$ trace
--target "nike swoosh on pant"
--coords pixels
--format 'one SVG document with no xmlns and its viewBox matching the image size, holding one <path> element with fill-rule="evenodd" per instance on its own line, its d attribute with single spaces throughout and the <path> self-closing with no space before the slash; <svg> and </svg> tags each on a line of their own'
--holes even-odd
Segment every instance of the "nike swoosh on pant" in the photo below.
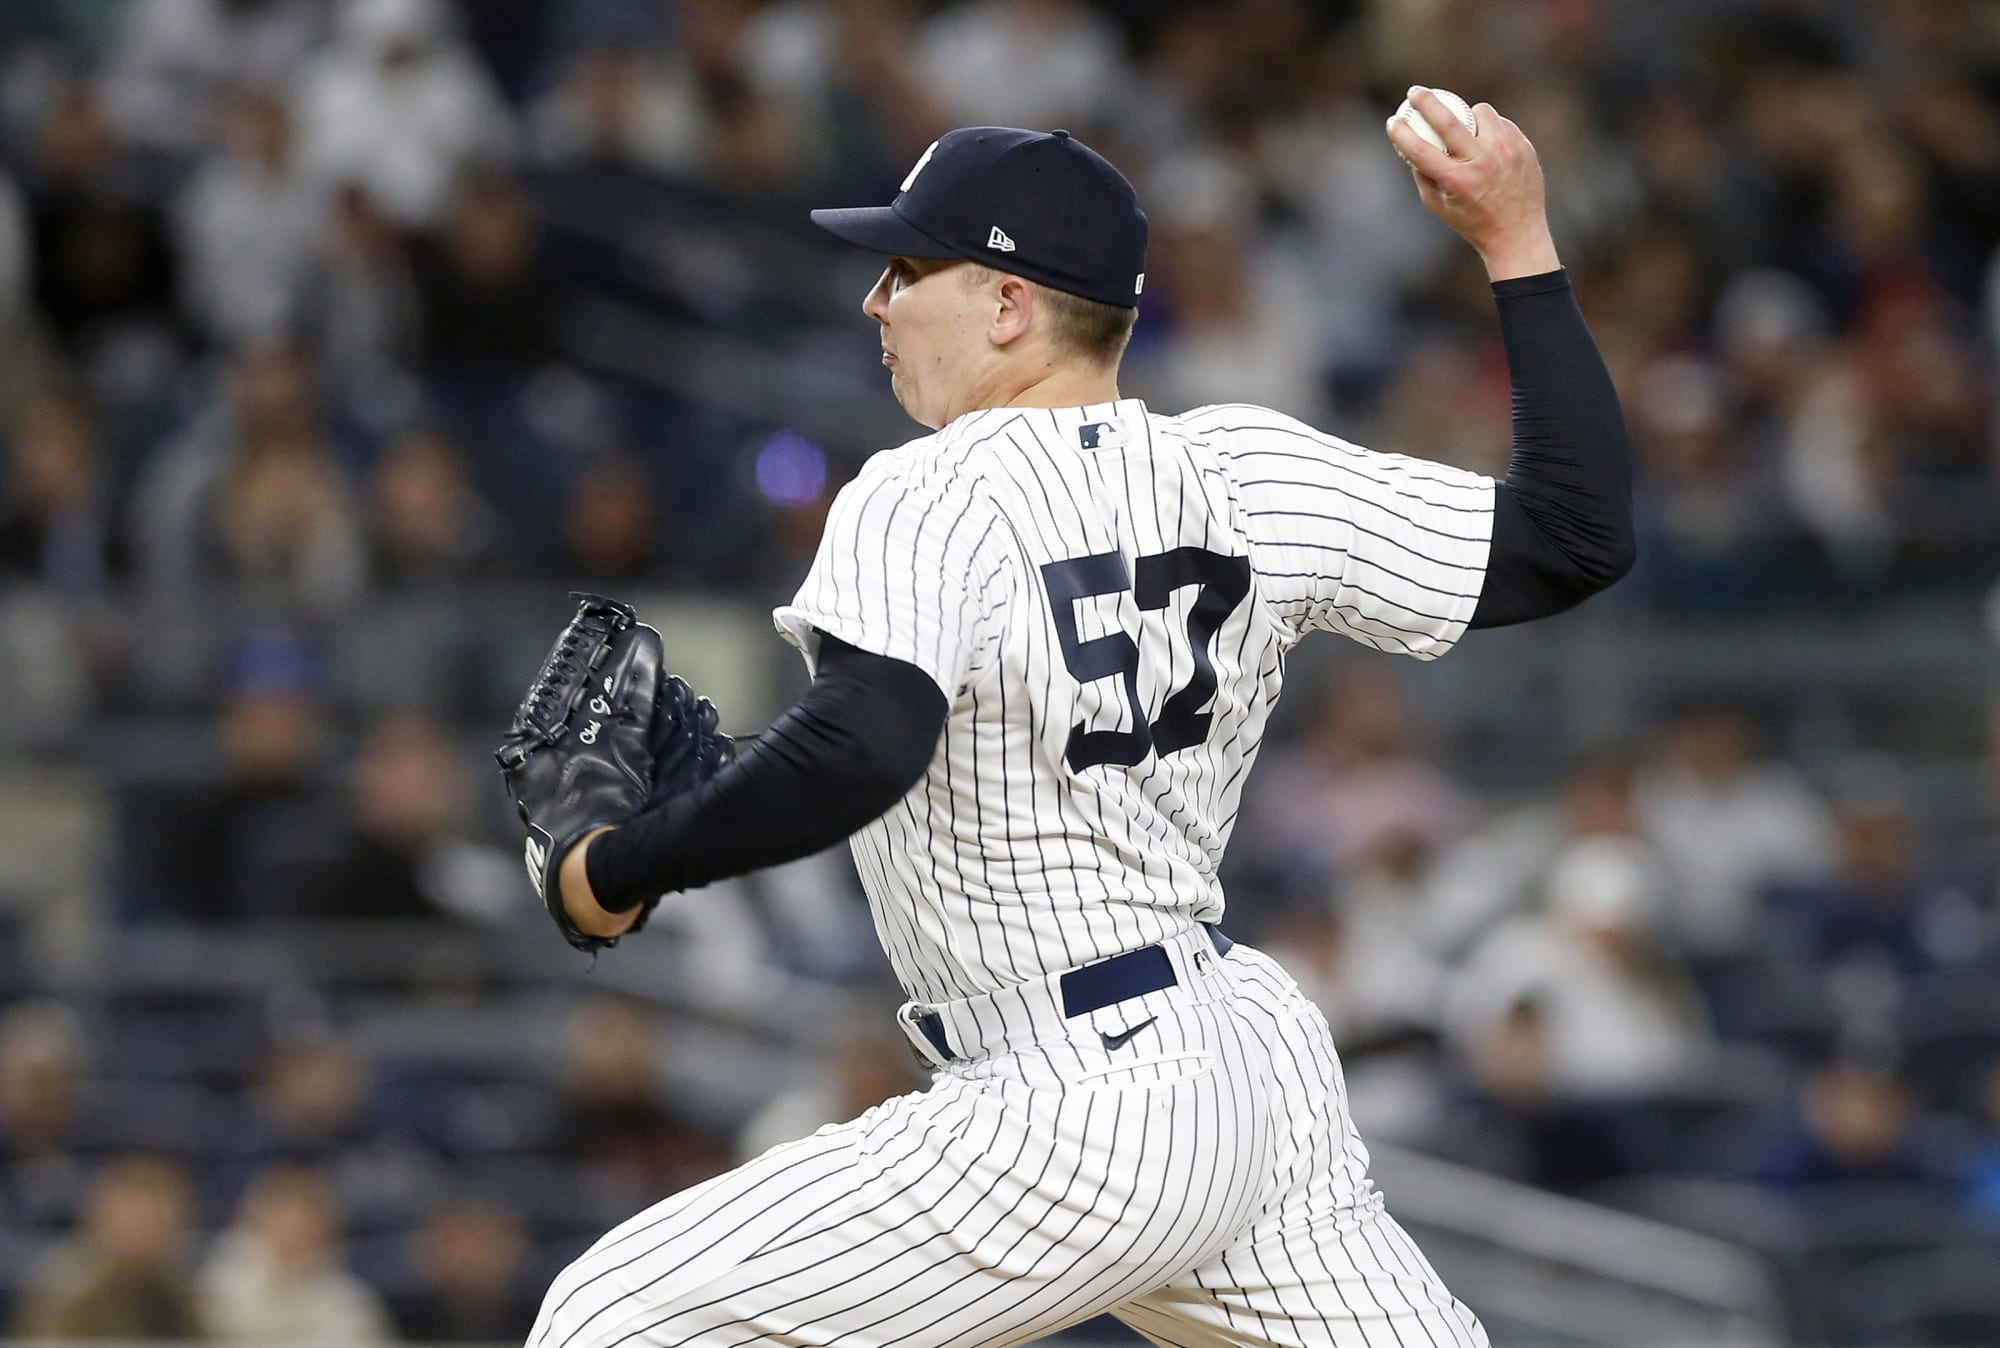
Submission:
<svg viewBox="0 0 2000 1348">
<path fill-rule="evenodd" d="M 1116 1035 L 1106 1034 L 1100 1031 L 1100 1037 L 1106 1050 L 1115 1050 L 1123 1047 L 1134 1035 L 1156 1022 L 1157 1017 L 1152 1017 Z"/>
</svg>

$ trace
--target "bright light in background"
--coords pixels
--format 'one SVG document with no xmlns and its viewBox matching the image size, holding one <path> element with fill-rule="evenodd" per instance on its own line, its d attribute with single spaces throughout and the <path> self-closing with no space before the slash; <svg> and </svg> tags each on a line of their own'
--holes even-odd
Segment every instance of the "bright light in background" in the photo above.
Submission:
<svg viewBox="0 0 2000 1348">
<path fill-rule="evenodd" d="M 798 433 L 787 430 L 774 435 L 759 452 L 756 461 L 756 481 L 761 494 L 774 504 L 791 507 L 808 504 L 819 499 L 826 485 L 826 458 L 822 449 Z"/>
</svg>

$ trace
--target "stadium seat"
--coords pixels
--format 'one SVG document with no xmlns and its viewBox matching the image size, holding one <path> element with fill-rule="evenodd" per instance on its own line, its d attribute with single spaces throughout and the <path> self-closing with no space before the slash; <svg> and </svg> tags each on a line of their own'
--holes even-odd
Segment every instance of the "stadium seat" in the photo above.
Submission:
<svg viewBox="0 0 2000 1348">
<path fill-rule="evenodd" d="M 94 1081 L 82 1116 L 71 1136 L 73 1146 L 84 1156 L 102 1156 L 124 1151 L 141 1150 L 167 1153 L 193 1164 L 207 1163 L 225 1152 L 239 1132 L 238 1111 L 225 1094 L 186 1082 L 113 1078 Z"/>
<path fill-rule="evenodd" d="M 500 1156 L 463 1160 L 455 1169 L 456 1184 L 477 1197 L 489 1197 L 526 1218 L 538 1243 L 575 1243 L 576 1254 L 638 1209 L 629 1201 L 612 1198 L 588 1173 L 575 1166 L 545 1159 Z"/>
<path fill-rule="evenodd" d="M 1757 1185 L 1736 1180 L 1669 1175 L 1645 1175 L 1618 1179 L 1594 1186 L 1586 1196 L 1593 1201 L 1781 1257 L 1802 1249 L 1805 1242 L 1798 1215 L 1782 1198 Z"/>
<path fill-rule="evenodd" d="M 1856 1269 L 1837 1287 L 1845 1339 L 1855 1343 L 1974 1346 L 2000 1343 L 2000 1246 L 1963 1246 L 1903 1255 L 1876 1261 Z"/>
</svg>

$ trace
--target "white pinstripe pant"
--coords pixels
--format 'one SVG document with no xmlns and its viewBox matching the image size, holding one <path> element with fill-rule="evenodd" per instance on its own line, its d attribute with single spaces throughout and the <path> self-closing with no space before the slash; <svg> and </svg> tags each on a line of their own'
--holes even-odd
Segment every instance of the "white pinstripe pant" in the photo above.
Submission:
<svg viewBox="0 0 2000 1348">
<path fill-rule="evenodd" d="M 535 1348 L 745 1348 L 749 1345 L 1003 1345 L 1029 1340 L 1106 1311 L 1169 1348 L 1230 1344 L 1372 1348 L 1486 1348 L 1482 1326 L 1448 1291 L 1365 1179 L 1366 1156 L 1347 1116 L 1341 1073 L 1324 1019 L 1272 960 L 1239 944 L 1219 959 L 1199 930 L 1167 943 L 1180 984 L 1065 1021 L 1051 979 L 940 1007 L 952 1045 L 971 1060 L 946 1064 L 931 1087 L 767 1152 L 738 1169 L 656 1204 L 613 1230 L 555 1280 L 529 1342 Z"/>
</svg>

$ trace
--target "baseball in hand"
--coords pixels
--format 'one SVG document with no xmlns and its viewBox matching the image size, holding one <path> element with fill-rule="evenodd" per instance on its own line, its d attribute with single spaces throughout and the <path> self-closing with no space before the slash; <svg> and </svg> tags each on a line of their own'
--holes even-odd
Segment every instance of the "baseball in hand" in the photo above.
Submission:
<svg viewBox="0 0 2000 1348">
<path fill-rule="evenodd" d="M 1443 139 L 1421 112 L 1417 111 L 1409 99 L 1405 98 L 1394 115 L 1394 119 L 1403 120 L 1422 138 L 1440 150 L 1446 149 Z M 1477 135 L 1477 122 L 1468 104 L 1457 93 L 1441 88 L 1430 88 L 1431 92 L 1458 117 L 1470 134 Z"/>
</svg>

